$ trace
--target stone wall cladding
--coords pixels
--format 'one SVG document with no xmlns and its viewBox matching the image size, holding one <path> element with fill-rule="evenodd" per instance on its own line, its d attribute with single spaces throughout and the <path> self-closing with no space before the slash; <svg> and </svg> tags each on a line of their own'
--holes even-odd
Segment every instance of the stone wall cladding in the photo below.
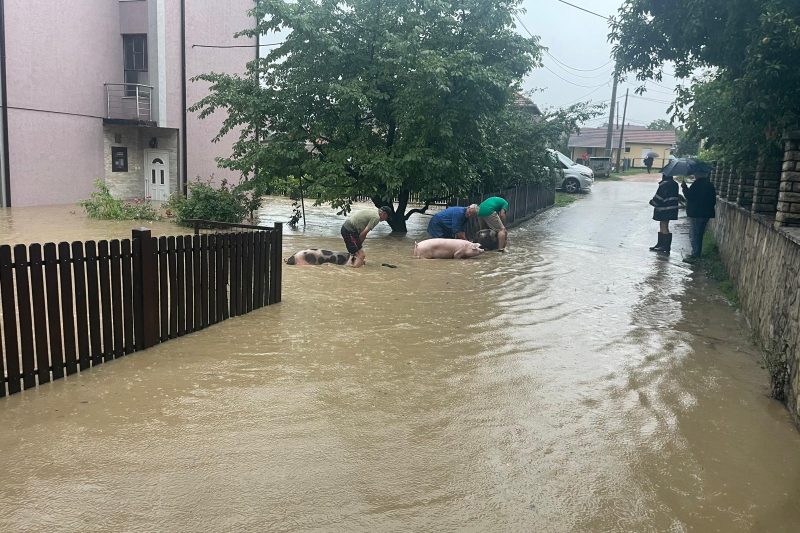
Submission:
<svg viewBox="0 0 800 533">
<path fill-rule="evenodd" d="M 775 222 L 776 226 L 800 226 L 800 169 L 800 135 L 800 131 L 788 133 L 784 140 L 784 154 Z"/>
<path fill-rule="evenodd" d="M 145 193 L 144 182 L 144 151 L 150 149 L 149 143 L 152 138 L 157 138 L 157 150 L 169 151 L 170 194 L 178 190 L 178 139 L 177 130 L 164 128 L 148 128 L 133 126 L 104 125 L 104 154 L 105 180 L 113 197 L 123 199 L 142 199 Z M 128 148 L 128 172 L 111 172 L 111 146 L 123 146 Z M 120 136 L 121 143 L 115 143 L 115 136 Z"/>
<path fill-rule="evenodd" d="M 738 290 L 741 308 L 763 349 L 770 351 L 778 350 L 785 353 L 789 371 L 789 384 L 786 393 L 787 405 L 796 423 L 800 424 L 800 311 L 800 231 L 793 229 L 775 229 L 771 219 L 753 215 L 748 211 L 725 201 L 717 201 L 717 216 L 712 225 L 722 257 Z"/>
</svg>

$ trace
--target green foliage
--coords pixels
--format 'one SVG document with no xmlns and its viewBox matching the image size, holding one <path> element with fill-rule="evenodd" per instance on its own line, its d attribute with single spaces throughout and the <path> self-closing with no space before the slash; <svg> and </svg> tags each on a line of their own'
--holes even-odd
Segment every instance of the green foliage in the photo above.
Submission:
<svg viewBox="0 0 800 533">
<path fill-rule="evenodd" d="M 279 30 L 286 34 L 284 42 L 250 64 L 244 76 L 211 73 L 198 78 L 210 83 L 210 93 L 192 108 L 204 117 L 221 110 L 228 115 L 218 136 L 239 131 L 231 156 L 219 161 L 223 167 L 239 171 L 268 190 L 287 177 L 302 175 L 307 196 L 347 213 L 354 196 L 369 196 L 376 205 L 397 205 L 389 221 L 394 230 L 404 231 L 410 193 L 433 199 L 468 193 L 485 185 L 540 179 L 528 149 L 537 144 L 536 158 L 543 159 L 545 141 L 519 137 L 517 133 L 530 131 L 532 118 L 511 107 L 524 75 L 540 64 L 542 50 L 537 38 L 524 38 L 514 29 L 514 14 L 521 0 L 473 0 L 422 2 L 403 0 L 346 0 L 336 3 L 319 0 L 257 0 L 252 14 L 259 24 L 241 35 L 262 35 Z M 557 125 L 539 125 L 546 132 Z"/>
<path fill-rule="evenodd" d="M 673 155 L 680 157 L 698 156 L 700 151 L 700 138 L 695 134 L 689 132 L 683 128 L 676 128 L 676 147 Z M 710 161 L 715 159 L 709 159 Z"/>
<path fill-rule="evenodd" d="M 676 129 L 668 120 L 662 119 L 656 119 L 650 123 L 647 127 L 648 130 L 668 131 Z"/>
<path fill-rule="evenodd" d="M 762 153 L 770 151 L 783 130 L 795 127 L 800 120 L 800 3 L 795 0 L 676 0 L 669 2 L 657 0 L 625 0 L 611 26 L 610 38 L 613 42 L 617 67 L 621 72 L 634 71 L 638 80 L 662 79 L 662 64 L 674 62 L 676 76 L 689 79 L 696 69 L 707 69 L 706 74 L 692 78 L 691 86 L 680 89 L 672 109 L 673 118 L 685 123 L 692 138 L 702 139 L 721 156 L 735 163 L 750 160 Z"/>
<path fill-rule="evenodd" d="M 188 184 L 189 195 L 185 197 L 177 193 L 172 195 L 166 205 L 169 212 L 179 225 L 191 225 L 185 221 L 192 219 L 199 219 L 233 223 L 241 223 L 243 219 L 260 205 L 260 197 L 249 195 L 243 191 L 229 186 L 226 180 L 222 180 L 218 189 L 213 186 L 211 177 L 205 181 L 196 181 Z"/>
<path fill-rule="evenodd" d="M 79 204 L 85 211 L 90 218 L 109 220 L 132 220 L 136 219 L 149 220 L 161 220 L 161 216 L 148 200 L 125 201 L 114 198 L 105 182 L 101 179 L 96 179 L 94 183 L 96 190 L 90 194 L 90 198 L 79 202 Z"/>
<path fill-rule="evenodd" d="M 716 282 L 721 292 L 728 302 L 734 307 L 738 307 L 739 303 L 738 292 L 733 282 L 730 278 L 724 263 L 720 255 L 716 241 L 712 232 L 708 229 L 704 236 L 702 254 L 698 263 L 705 273 L 707 277 Z"/>
</svg>

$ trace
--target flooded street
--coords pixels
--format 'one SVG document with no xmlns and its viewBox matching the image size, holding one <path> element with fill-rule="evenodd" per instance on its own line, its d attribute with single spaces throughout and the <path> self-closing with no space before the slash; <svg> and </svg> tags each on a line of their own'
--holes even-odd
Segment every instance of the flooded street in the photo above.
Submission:
<svg viewBox="0 0 800 533">
<path fill-rule="evenodd" d="M 768 398 L 768 378 L 743 320 L 704 278 L 680 261 L 689 248 L 686 219 L 677 222 L 672 256 L 664 258 L 647 251 L 658 231 L 647 202 L 655 190 L 654 182 L 606 182 L 565 208 L 554 208 L 510 231 L 508 252 L 462 261 L 413 260 L 413 241 L 423 239 L 427 217 L 414 218 L 407 236 L 392 236 L 384 223 L 367 238 L 365 268 L 284 266 L 283 302 L 62 380 L 0 400 L 0 531 L 662 531 L 797 531 L 800 526 L 800 436 L 784 406 Z M 3 242 L 128 237 L 135 222 L 86 222 L 78 212 L 71 227 L 58 219 L 64 208 L 38 208 L 0 213 Z M 309 246 L 343 250 L 337 218 L 308 207 L 310 224 L 305 231 L 285 229 L 284 256 Z M 261 221 L 285 220 L 291 207 L 286 201 L 266 205 Z M 153 234 L 177 232 L 169 223 L 156 223 Z"/>
</svg>

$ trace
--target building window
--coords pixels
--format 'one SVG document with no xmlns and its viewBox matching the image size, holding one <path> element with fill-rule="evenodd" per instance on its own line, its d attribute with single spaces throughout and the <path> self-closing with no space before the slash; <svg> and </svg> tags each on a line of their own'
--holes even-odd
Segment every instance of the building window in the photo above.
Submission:
<svg viewBox="0 0 800 533">
<path fill-rule="evenodd" d="M 147 85 L 149 80 L 148 74 L 147 39 L 147 34 L 123 35 L 124 69 L 124 83 L 129 84 L 140 84 Z M 136 96 L 136 87 L 130 86 L 126 88 L 126 96 Z"/>
<path fill-rule="evenodd" d="M 128 172 L 128 160 L 127 147 L 111 147 L 112 155 L 112 172 Z"/>
<path fill-rule="evenodd" d="M 631 150 L 632 149 L 628 146 L 626 146 L 624 151 L 627 153 L 629 153 Z"/>
</svg>

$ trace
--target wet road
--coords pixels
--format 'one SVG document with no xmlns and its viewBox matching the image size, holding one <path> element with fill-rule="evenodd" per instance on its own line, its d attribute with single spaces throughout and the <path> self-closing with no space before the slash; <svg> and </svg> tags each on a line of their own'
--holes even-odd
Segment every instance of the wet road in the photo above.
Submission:
<svg viewBox="0 0 800 533">
<path fill-rule="evenodd" d="M 767 378 L 743 320 L 704 279 L 679 261 L 688 246 L 685 223 L 678 221 L 672 257 L 662 259 L 647 251 L 658 230 L 647 205 L 654 183 L 609 182 L 567 207 L 554 209 L 510 232 L 510 251 L 466 261 L 412 260 L 413 239 L 420 239 L 426 221 L 420 217 L 406 237 L 390 236 L 384 224 L 367 239 L 367 267 L 284 267 L 284 302 L 32 391 L 0 400 L 0 530 L 108 531 L 796 531 L 800 520 L 800 436 L 782 405 L 767 398 Z M 286 232 L 285 252 L 312 246 L 342 249 L 337 227 L 321 222 L 303 232 Z"/>
</svg>

